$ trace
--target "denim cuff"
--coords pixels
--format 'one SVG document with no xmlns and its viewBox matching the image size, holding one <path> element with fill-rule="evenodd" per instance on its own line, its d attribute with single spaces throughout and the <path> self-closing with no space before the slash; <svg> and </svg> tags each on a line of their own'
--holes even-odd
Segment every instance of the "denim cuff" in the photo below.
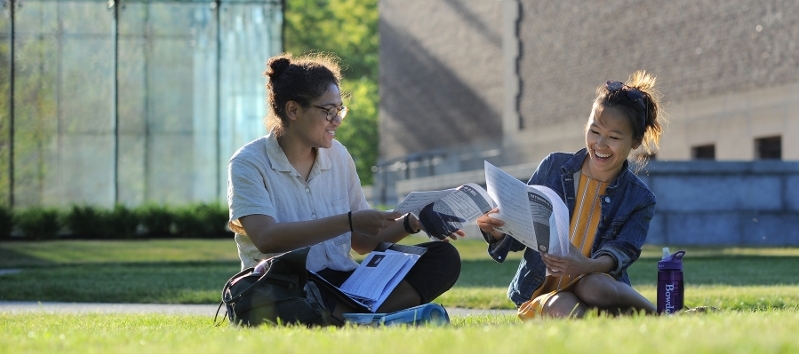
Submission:
<svg viewBox="0 0 799 354">
<path fill-rule="evenodd" d="M 591 258 L 596 259 L 603 255 L 607 255 L 614 259 L 616 263 L 616 267 L 609 272 L 610 275 L 617 279 L 621 276 L 623 271 L 628 265 L 630 260 L 624 255 L 624 253 L 614 249 L 605 247 L 597 251 Z"/>
<path fill-rule="evenodd" d="M 484 232 L 480 230 L 482 235 L 484 239 L 488 244 L 488 255 L 498 263 L 503 263 L 506 259 L 509 252 L 513 250 L 512 247 L 515 241 L 514 239 L 506 234 L 501 240 L 496 240 L 491 234 Z"/>
</svg>

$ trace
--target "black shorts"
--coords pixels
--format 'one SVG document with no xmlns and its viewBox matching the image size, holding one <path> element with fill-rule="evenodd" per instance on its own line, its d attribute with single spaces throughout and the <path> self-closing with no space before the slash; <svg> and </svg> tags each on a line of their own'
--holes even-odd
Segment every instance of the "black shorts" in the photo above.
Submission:
<svg viewBox="0 0 799 354">
<path fill-rule="evenodd" d="M 448 242 L 433 241 L 415 245 L 427 249 L 425 253 L 420 257 L 404 278 L 420 295 L 422 304 L 430 302 L 451 288 L 458 279 L 461 268 L 461 262 L 459 254 L 456 248 Z M 340 271 L 329 269 L 324 269 L 316 273 L 335 286 L 341 286 L 354 271 Z M 335 306 L 336 298 L 329 290 L 320 286 L 320 291 L 325 300 L 326 307 L 331 310 Z"/>
</svg>

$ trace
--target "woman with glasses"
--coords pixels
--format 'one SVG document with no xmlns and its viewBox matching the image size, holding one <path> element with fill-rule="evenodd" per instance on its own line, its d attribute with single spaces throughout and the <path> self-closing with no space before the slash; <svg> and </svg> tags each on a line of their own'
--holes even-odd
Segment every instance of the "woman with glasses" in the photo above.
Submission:
<svg viewBox="0 0 799 354">
<path fill-rule="evenodd" d="M 489 255 L 498 262 L 503 262 L 510 251 L 524 251 L 524 256 L 508 290 L 508 296 L 516 304 L 519 317 L 524 320 L 540 317 L 582 317 L 591 310 L 614 315 L 633 313 L 656 313 L 655 305 L 632 288 L 626 270 L 640 255 L 655 209 L 656 197 L 630 168 L 632 161 L 636 173 L 656 150 L 662 132 L 660 102 L 655 86 L 655 77 L 641 70 L 631 75 L 626 83 L 609 81 L 599 86 L 585 128 L 585 147 L 574 153 L 552 153 L 541 162 L 527 184 L 549 186 L 563 199 L 570 211 L 570 247 L 568 255 L 560 257 L 525 248 L 521 243 L 494 229 L 503 223 L 490 215 L 499 211 L 495 209 L 477 219 L 477 223 L 489 245 Z M 630 154 L 639 147 L 635 158 Z"/>
<path fill-rule="evenodd" d="M 250 142 L 238 150 L 229 161 L 228 200 L 230 215 L 229 226 L 234 231 L 242 269 L 254 266 L 262 259 L 299 248 L 310 247 L 306 267 L 335 285 L 341 285 L 358 265 L 350 254 L 351 249 L 365 255 L 382 242 L 396 243 L 410 234 L 419 232 L 422 224 L 412 215 L 372 209 L 366 201 L 353 160 L 344 146 L 335 139 L 336 131 L 343 123 L 348 111 L 342 100 L 340 85 L 341 76 L 337 58 L 327 54 L 314 54 L 296 58 L 289 54 L 269 58 L 266 70 L 269 114 L 266 119 L 267 135 Z M 460 273 L 460 256 L 451 243 L 438 241 L 420 244 L 427 250 L 376 312 L 390 312 L 430 302 L 453 286 Z M 342 320 L 341 313 L 356 311 L 330 294 L 326 296 L 325 304 L 336 320 Z M 465 235 L 458 229 L 447 236 L 452 239 Z"/>
</svg>

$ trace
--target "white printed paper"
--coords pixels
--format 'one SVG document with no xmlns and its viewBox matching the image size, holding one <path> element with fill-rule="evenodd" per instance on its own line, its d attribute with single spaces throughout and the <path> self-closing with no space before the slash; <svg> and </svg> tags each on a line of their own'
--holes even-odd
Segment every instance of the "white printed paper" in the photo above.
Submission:
<svg viewBox="0 0 799 354">
<path fill-rule="evenodd" d="M 567 207 L 556 193 L 546 186 L 534 185 L 528 185 L 498 168 L 486 161 L 485 168 L 487 192 L 497 204 L 499 213 L 490 215 L 505 222 L 504 226 L 496 229 L 512 237 L 528 247 L 542 252 L 561 256 L 568 254 L 569 248 L 568 230 L 569 224 L 569 213 Z"/>
<path fill-rule="evenodd" d="M 343 292 L 364 304 L 374 313 L 404 277 L 419 258 L 420 255 L 386 250 L 385 252 L 373 251 L 365 258 L 354 272 L 340 287 Z"/>
</svg>

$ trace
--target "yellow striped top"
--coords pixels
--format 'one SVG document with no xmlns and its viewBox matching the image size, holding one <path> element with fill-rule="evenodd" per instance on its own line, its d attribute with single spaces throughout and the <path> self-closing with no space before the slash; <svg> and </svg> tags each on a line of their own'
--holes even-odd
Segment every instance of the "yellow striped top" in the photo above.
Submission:
<svg viewBox="0 0 799 354">
<path fill-rule="evenodd" d="M 601 205 L 600 198 L 608 183 L 595 180 L 582 173 L 579 179 L 574 212 L 570 221 L 570 242 L 585 256 L 590 257 L 590 253 L 595 239 L 597 227 L 601 216 Z M 567 290 L 584 275 L 567 275 L 563 276 L 547 276 L 542 286 L 535 290 L 531 298 L 531 300 L 542 294 L 555 291 Z"/>
</svg>

